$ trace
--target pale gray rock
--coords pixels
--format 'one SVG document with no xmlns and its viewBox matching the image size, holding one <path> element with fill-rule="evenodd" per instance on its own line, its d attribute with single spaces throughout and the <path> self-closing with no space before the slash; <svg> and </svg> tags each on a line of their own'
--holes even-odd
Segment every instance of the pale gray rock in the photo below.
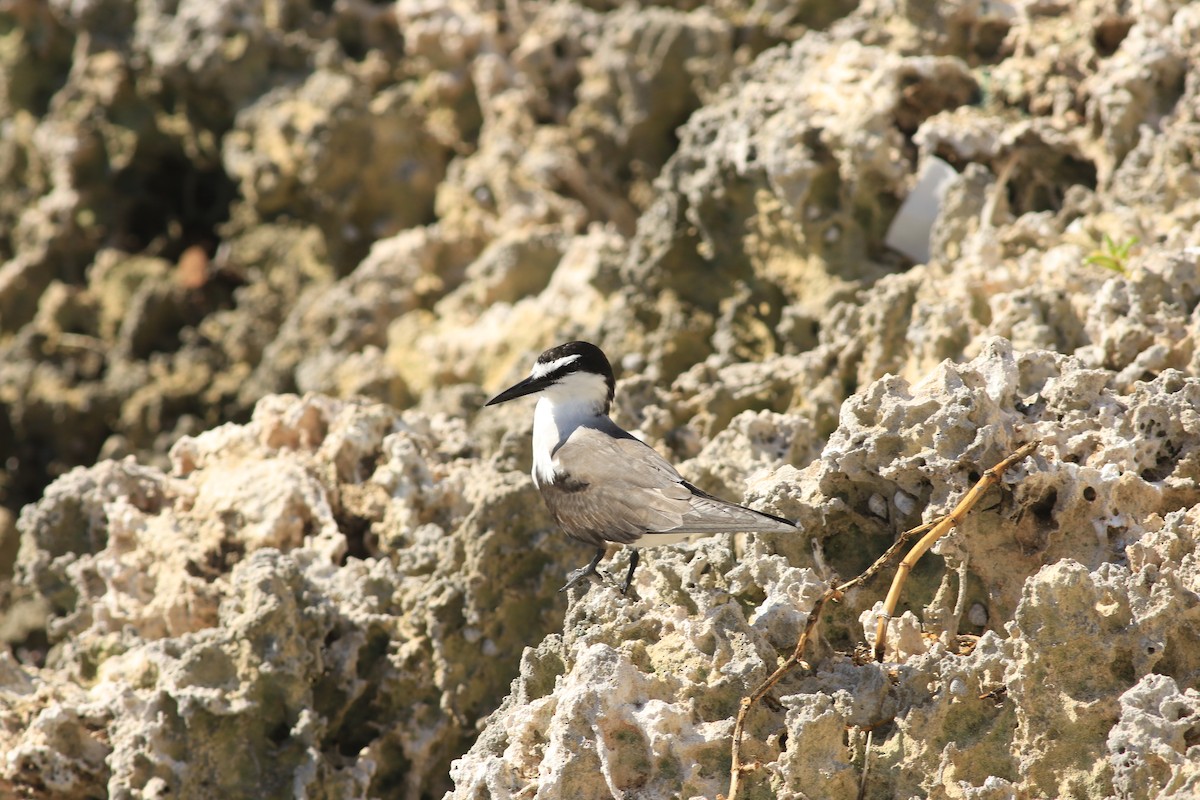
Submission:
<svg viewBox="0 0 1200 800">
<path fill-rule="evenodd" d="M 1200 507 L 1195 460 L 1200 383 L 1170 371 L 1123 394 L 1113 388 L 1114 374 L 1050 352 L 1017 353 L 1003 340 L 993 340 L 970 364 L 944 364 L 918 385 L 885 377 L 845 403 L 840 426 L 819 458 L 802 471 L 786 466 L 749 485 L 750 504 L 801 518 L 800 536 L 754 536 L 730 553 L 731 542 L 705 540 L 682 565 L 674 552 L 649 553 L 636 585 L 640 605 L 612 604 L 612 589 L 594 588 L 569 611 L 567 632 L 526 653 L 522 675 L 474 748 L 455 765 L 456 797 L 508 796 L 582 786 L 598 771 L 612 796 L 633 790 L 641 797 L 708 795 L 724 790 L 727 776 L 666 787 L 670 766 L 653 761 L 649 723 L 620 746 L 606 743 L 605 726 L 630 713 L 610 703 L 615 692 L 580 683 L 575 671 L 594 666 L 587 656 L 628 625 L 632 609 L 664 624 L 680 611 L 703 618 L 721 587 L 741 609 L 732 630 L 764 641 L 777 652 L 789 651 L 822 584 L 813 566 L 850 577 L 899 530 L 948 510 L 989 465 L 1024 440 L 1042 439 L 1038 455 L 1013 469 L 966 520 L 934 549 L 946 563 L 926 580 L 918 570 L 905 591 L 919 610 L 893 622 L 888 665 L 855 664 L 843 648 L 872 637 L 883 580 L 854 591 L 826 615 L 821 638 L 808 652 L 812 671 L 797 670 L 775 691 L 783 706 L 756 709 L 746 748 L 767 766 L 750 777 L 750 794 L 808 792 L 817 781 L 835 796 L 854 793 L 861 773 L 865 737 L 855 728 L 878 728 L 871 750 L 870 790 L 895 796 L 928 791 L 928 775 L 943 775 L 938 795 L 1002 796 L 1005 792 L 1056 795 L 1114 791 L 1107 740 L 1118 719 L 1119 697 L 1152 671 L 1189 683 L 1197 673 L 1197 605 L 1188 587 L 1195 581 L 1195 507 Z M 711 688 L 706 700 L 733 709 L 761 677 L 761 655 L 724 666 L 723 673 L 748 676 L 740 692 Z M 915 498 L 919 518 L 889 506 L 885 521 L 864 515 L 870 495 Z M 612 761 L 565 753 L 554 746 L 561 736 L 610 753 Z M 614 752 L 643 761 L 643 782 L 631 789 Z M 673 684 L 705 661 L 681 644 Z M 677 703 L 693 695 L 685 684 L 673 695 L 646 688 L 641 697 Z M 1137 747 L 1178 749 L 1149 726 Z M 637 686 L 660 675 L 661 667 L 643 665 L 623 682 Z M 1164 557 L 1189 560 L 1178 574 L 1148 563 Z M 970 618 L 974 598 L 987 612 L 983 637 Z M 531 665 L 555 664 L 554 692 Z M 703 766 L 708 741 L 697 743 L 692 762 Z M 553 709 L 569 697 L 572 713 L 560 718 Z M 739 449 L 725 438 L 725 449 L 736 465 Z M 588 616 L 586 629 L 569 624 L 576 614 Z M 790 428 L 787 418 L 774 418 L 781 434 Z M 577 731 L 578 719 L 604 720 Z M 1147 424 L 1163 434 L 1146 439 Z M 1104 665 L 1102 674 L 1078 664 Z M 813 559 L 814 540 L 824 557 Z"/>
<path fill-rule="evenodd" d="M 1181 0 L 1114 3 L 689 3 L 671 8 L 605 3 L 200 3 L 57 0 L 0 10 L 0 461 L 0 501 L 19 522 L 0 550 L 0 724 L 0 795 L 66 798 L 223 795 L 264 797 L 707 796 L 726 791 L 730 730 L 739 702 L 790 648 L 819 590 L 862 569 L 904 529 L 946 512 L 986 467 L 1025 440 L 1042 441 L 915 570 L 892 623 L 885 665 L 861 664 L 852 653 L 872 641 L 886 574 L 830 606 L 805 659 L 750 716 L 748 796 L 854 795 L 866 764 L 868 797 L 1191 796 L 1195 733 L 1200 259 L 1197 7 Z M 555 589 L 588 556 L 553 528 L 529 479 L 529 404 L 480 409 L 489 392 L 520 378 L 544 347 L 576 336 L 601 343 L 619 371 L 616 419 L 658 447 L 701 487 L 802 522 L 797 535 L 723 537 L 649 552 L 628 598 L 601 584 L 569 601 Z M 886 250 L 883 236 L 929 155 L 954 166 L 923 265 Z M 305 391 L 388 400 L 405 412 L 362 401 L 268 395 Z"/>
<path fill-rule="evenodd" d="M 1026 583 L 1022 601 L 1009 628 L 1014 659 L 1005 681 L 1016 707 L 1015 754 L 1026 785 L 1048 794 L 1111 792 L 1114 764 L 1106 756 L 1106 738 L 1119 717 L 1121 695 L 1153 671 L 1183 676 L 1197 674 L 1196 653 L 1182 642 L 1194 638 L 1200 622 L 1200 606 L 1170 583 L 1152 583 L 1150 575 L 1132 575 L 1127 568 L 1108 563 L 1091 572 L 1080 564 L 1065 559 L 1043 569 Z M 1139 738 L 1138 747 L 1160 738 L 1165 731 L 1149 729 Z M 1152 797 L 1151 785 L 1142 785 L 1134 796 Z M 1105 666 L 1099 669 L 1078 669 L 1080 663 Z"/>
<path fill-rule="evenodd" d="M 622 272 L 629 306 L 639 318 L 655 317 L 669 322 L 636 338 L 627 333 L 627 345 L 644 353 L 664 378 L 673 376 L 714 349 L 727 361 L 756 360 L 788 348 L 810 349 L 812 331 L 831 305 L 884 276 L 891 267 L 884 255 L 864 245 L 881 241 L 913 164 L 907 159 L 900 119 L 913 124 L 938 111 L 967 103 L 977 89 L 965 66 L 954 59 L 907 59 L 879 49 L 814 33 L 791 46 L 768 50 L 680 129 L 681 145 L 657 181 L 658 198 L 642 217 Z M 940 87 L 929 95 L 901 93 L 905 84 Z"/>
<path fill-rule="evenodd" d="M 499 473 L 476 455 L 460 420 L 414 414 L 404 418 L 383 406 L 277 395 L 260 403 L 250 424 L 222 426 L 181 441 L 172 449 L 173 475 L 126 460 L 69 473 L 22 516 L 19 579 L 49 602 L 51 648 L 45 669 L 16 673 L 0 689 L 5 735 L 0 777 L 14 785 L 46 787 L 65 796 L 181 796 L 212 790 L 263 796 L 306 794 L 418 796 L 446 788 L 448 764 L 474 737 L 476 721 L 493 709 L 515 671 L 521 648 L 560 628 L 563 600 L 555 593 L 574 555 L 537 510 L 535 490 L 524 476 Z M 66 707 L 41 705 L 23 684 L 47 685 Z M 54 675 L 64 672 L 89 685 L 61 696 Z M 382 547 L 396 559 L 366 556 Z M 109 732 L 101 741 L 88 732 L 100 728 Z"/>
<path fill-rule="evenodd" d="M 691 477 L 718 495 L 736 497 L 745 493 L 743 482 L 774 470 L 781 463 L 805 465 L 819 454 L 820 447 L 809 419 L 799 415 L 782 415 L 767 411 L 744 411 L 732 419 L 728 426 L 708 442 L 694 459 L 684 462 L 681 466 Z"/>
<path fill-rule="evenodd" d="M 728 764 L 727 740 L 743 684 L 765 677 L 774 666 L 773 634 L 783 641 L 796 633 L 796 622 L 822 589 L 814 574 L 763 558 L 753 568 L 735 567 L 727 547 L 705 543 L 688 555 L 673 553 L 654 560 L 654 574 L 639 576 L 639 599 L 623 598 L 613 586 L 595 587 L 571 606 L 562 632 L 525 651 L 514 688 L 470 752 L 451 768 L 457 789 L 447 797 L 613 797 L 632 793 L 645 797 L 711 797 L 726 784 Z M 730 593 L 761 593 L 761 602 L 752 605 Z M 768 734 L 756 721 L 750 728 L 757 737 Z M 664 559 L 672 562 L 669 571 L 657 569 Z"/>
<path fill-rule="evenodd" d="M 276 88 L 240 111 L 223 143 L 222 158 L 225 171 L 238 182 L 245 201 L 259 219 L 270 219 L 291 209 L 319 221 L 334 263 L 357 264 L 373 241 L 432 220 L 434 193 L 444 174 L 448 151 L 428 130 L 428 122 L 406 88 L 394 87 L 374 91 L 357 75 L 330 69 L 316 71 L 298 86 Z"/>
<path fill-rule="evenodd" d="M 1200 786 L 1200 774 L 1188 756 L 1200 715 L 1200 693 L 1189 687 L 1181 691 L 1173 678 L 1151 672 L 1120 697 L 1120 719 L 1110 731 L 1107 742 L 1109 763 L 1114 775 L 1113 783 L 1117 793 L 1126 796 L 1186 796 Z"/>
<path fill-rule="evenodd" d="M 269 392 L 296 389 L 322 392 L 337 396 L 366 395 L 404 407 L 412 400 L 407 386 L 383 356 L 388 327 L 394 318 L 429 305 L 455 285 L 463 272 L 464 251 L 443 239 L 435 229 L 415 228 L 375 242 L 369 254 L 350 275 L 340 281 L 314 280 L 306 292 L 295 301 L 240 394 L 246 403 Z"/>
</svg>

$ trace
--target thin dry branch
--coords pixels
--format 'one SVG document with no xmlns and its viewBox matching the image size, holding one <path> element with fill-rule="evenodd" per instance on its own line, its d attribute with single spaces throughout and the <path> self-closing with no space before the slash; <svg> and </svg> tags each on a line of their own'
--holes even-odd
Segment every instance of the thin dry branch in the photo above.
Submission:
<svg viewBox="0 0 1200 800">
<path fill-rule="evenodd" d="M 883 661 L 886 648 L 887 627 L 894 613 L 908 575 L 917 562 L 937 541 L 954 527 L 960 525 L 963 518 L 992 486 L 998 484 L 1006 470 L 1033 452 L 1040 443 L 1033 441 L 1021 447 L 999 463 L 984 472 L 982 476 L 949 514 L 939 518 L 930 530 L 909 552 L 897 567 L 897 571 L 885 600 L 884 609 L 877 622 L 874 653 L 876 661 Z"/>
<path fill-rule="evenodd" d="M 742 776 L 761 767 L 758 761 L 748 764 L 742 762 L 741 747 L 749 711 L 796 665 L 805 665 L 802 655 L 827 602 L 840 599 L 846 591 L 872 578 L 917 534 L 925 533 L 901 563 L 909 565 L 898 571 L 888 595 L 887 617 L 882 618 L 883 633 L 877 631 L 876 642 L 877 659 L 888 619 L 895 608 L 903 582 L 901 571 L 906 576 L 918 559 L 943 535 L 959 522 L 993 484 L 998 483 L 1004 471 L 1034 451 L 1039 443 L 1035 441 L 1025 445 L 987 471 L 950 514 L 902 533 L 888 550 L 861 574 L 849 581 L 826 589 L 814 604 L 808 615 L 804 628 L 790 656 L 748 696 L 742 699 L 736 719 L 732 737 L 730 786 L 728 795 L 718 795 L 717 800 L 736 800 L 740 789 Z"/>
<path fill-rule="evenodd" d="M 907 531 L 900 535 L 890 548 L 859 576 L 842 584 L 829 587 L 814 604 L 808 615 L 804 628 L 791 655 L 748 696 L 741 701 L 733 733 L 731 779 L 728 799 L 735 800 L 740 787 L 740 776 L 759 767 L 758 763 L 744 764 L 741 759 L 741 745 L 747 716 L 752 706 L 770 691 L 787 672 L 803 662 L 802 654 L 827 601 L 840 599 L 845 592 L 857 585 L 870 579 L 914 536 L 931 528 L 934 523 L 928 523 Z M 717 800 L 723 800 L 724 796 L 719 795 Z"/>
</svg>

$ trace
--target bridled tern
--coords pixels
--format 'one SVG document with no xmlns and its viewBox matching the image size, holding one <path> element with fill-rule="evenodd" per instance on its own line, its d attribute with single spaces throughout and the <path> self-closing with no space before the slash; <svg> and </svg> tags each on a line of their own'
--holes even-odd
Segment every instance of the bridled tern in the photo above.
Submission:
<svg viewBox="0 0 1200 800">
<path fill-rule="evenodd" d="M 602 350 L 589 342 L 573 341 L 547 350 L 539 356 L 528 377 L 489 400 L 486 405 L 494 405 L 528 395 L 540 394 L 534 416 L 532 477 L 553 517 L 570 537 L 598 548 L 589 565 L 569 573 L 564 591 L 596 573 L 608 543 L 619 543 L 633 548 L 622 592 L 627 592 L 639 561 L 639 547 L 678 543 L 697 535 L 737 532 L 793 532 L 797 526 L 787 520 L 718 499 L 689 483 L 655 450 L 615 424 L 608 415 L 614 395 L 614 374 Z"/>
</svg>

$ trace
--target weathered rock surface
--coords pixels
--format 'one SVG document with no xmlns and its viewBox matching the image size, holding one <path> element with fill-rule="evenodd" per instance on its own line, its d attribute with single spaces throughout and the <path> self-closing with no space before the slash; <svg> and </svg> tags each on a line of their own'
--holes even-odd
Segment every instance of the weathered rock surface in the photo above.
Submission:
<svg viewBox="0 0 1200 800">
<path fill-rule="evenodd" d="M 684 796 L 713 796 L 727 786 L 728 750 L 713 758 L 709 737 L 679 728 L 669 751 L 655 744 L 654 722 L 629 723 L 639 705 L 615 690 L 597 690 L 615 669 L 633 672 L 624 682 L 651 681 L 640 702 L 680 703 L 694 696 L 694 675 L 738 675 L 742 694 L 761 681 L 795 640 L 824 581 L 811 556 L 816 543 L 824 554 L 821 563 L 846 578 L 864 568 L 896 532 L 948 511 L 987 466 L 1025 440 L 1041 439 L 1039 453 L 1009 475 L 1015 485 L 989 493 L 989 500 L 935 548 L 945 566 L 916 573 L 905 595 L 923 617 L 922 635 L 897 635 L 888 656 L 903 664 L 856 664 L 850 654 L 856 642 L 871 639 L 883 584 L 855 589 L 827 618 L 807 672 L 798 671 L 778 686 L 778 706 L 754 712 L 747 758 L 769 763 L 752 781 L 751 794 L 854 796 L 862 769 L 861 738 L 844 745 L 845 728 L 877 728 L 869 784 L 877 795 L 958 796 L 986 790 L 1036 796 L 1093 796 L 1113 792 L 1117 775 L 1161 768 L 1159 757 L 1136 755 L 1161 747 L 1174 772 L 1161 783 L 1195 781 L 1185 742 L 1146 722 L 1135 736 L 1137 747 L 1115 755 L 1107 741 L 1123 710 L 1122 695 L 1149 677 L 1165 677 L 1187 687 L 1200 676 L 1200 601 L 1195 566 L 1159 567 L 1158 559 L 1196 555 L 1178 536 L 1194 537 L 1200 506 L 1196 459 L 1200 449 L 1200 382 L 1172 370 L 1124 395 L 1110 388 L 1115 375 L 1044 350 L 1016 354 L 1005 340 L 994 340 L 968 365 L 944 364 L 917 386 L 893 377 L 878 381 L 844 404 L 841 424 L 818 459 L 801 471 L 785 466 L 750 485 L 749 500 L 801 520 L 803 537 L 756 537 L 736 556 L 726 544 L 707 543 L 684 557 L 653 555 L 634 606 L 611 589 L 593 590 L 569 610 L 566 631 L 527 652 L 513 690 L 470 753 L 455 764 L 456 796 L 555 796 L 598 769 L 607 783 L 588 796 L 668 796 L 682 776 Z M 691 709 L 684 717 L 696 724 L 725 723 L 710 733 L 727 740 L 740 692 L 723 693 L 711 680 L 704 701 L 723 705 L 720 721 Z M 671 646 L 674 664 L 639 663 L 639 649 L 666 638 L 663 626 L 682 641 Z M 597 667 L 597 651 L 616 638 L 626 646 Z M 961 635 L 980 636 L 969 653 L 960 654 Z M 1183 712 L 1194 721 L 1200 709 L 1193 699 Z M 631 724 L 641 736 L 617 734 Z M 692 626 L 677 622 L 683 608 Z"/>
<path fill-rule="evenodd" d="M 475 736 L 474 722 L 489 711 L 506 686 L 523 647 L 562 623 L 555 589 L 569 561 L 566 544 L 554 535 L 527 479 L 494 469 L 473 450 L 461 419 L 398 414 L 380 405 L 278 396 L 263 401 L 247 426 L 227 425 L 179 442 L 172 450 L 172 475 L 125 460 L 72 471 L 23 513 L 19 573 L 51 605 L 51 649 L 45 667 L 26 676 L 41 692 L 55 690 L 58 670 L 71 674 L 92 709 L 89 723 L 109 731 L 98 757 L 75 764 L 44 742 L 48 725 L 60 736 L 90 736 L 33 704 L 5 704 L 5 779 L 78 797 L 104 791 L 193 796 L 220 791 L 257 794 L 398 792 L 414 798 L 445 782 L 448 764 Z M 384 558 L 346 557 L 381 550 L 407 553 L 403 564 Z"/>
<path fill-rule="evenodd" d="M 1188 797 L 1200 788 L 1200 574 L 1200 164 L 1200 9 L 1190 2 L 757 4 L 461 3 L 93 2 L 9 3 L 0 13 L 0 639 L 0 794 L 27 797 L 711 797 L 728 790 L 729 738 L 740 701 L 788 651 L 827 582 L 857 574 L 903 530 L 947 512 L 988 466 L 1032 438 L 1042 442 L 913 573 L 882 665 L 859 662 L 887 586 L 881 577 L 828 608 L 806 660 L 749 716 L 745 797 L 855 797 L 865 769 L 867 797 Z M 528 479 L 531 415 L 524 404 L 480 410 L 488 392 L 520 376 L 543 347 L 577 336 L 601 343 L 619 368 L 616 414 L 706 489 L 800 520 L 798 536 L 713 539 L 648 553 L 630 597 L 605 584 L 560 596 L 561 576 L 588 556 L 555 530 Z M 911 265 L 884 244 L 899 208 L 933 201 L 927 263 Z M 939 198 L 919 200 L 916 178 L 934 156 L 955 172 Z"/>
</svg>

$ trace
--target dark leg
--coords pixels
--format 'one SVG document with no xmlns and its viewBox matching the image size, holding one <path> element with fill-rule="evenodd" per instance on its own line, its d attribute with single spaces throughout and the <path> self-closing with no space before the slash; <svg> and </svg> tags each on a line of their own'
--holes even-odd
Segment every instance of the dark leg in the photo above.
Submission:
<svg viewBox="0 0 1200 800">
<path fill-rule="evenodd" d="M 606 554 L 606 549 L 602 547 L 597 549 L 596 554 L 586 567 L 569 572 L 567 576 L 567 583 L 558 591 L 562 592 L 574 586 L 586 578 L 593 576 L 600 577 L 596 567 Z"/>
<path fill-rule="evenodd" d="M 622 594 L 627 594 L 633 578 L 634 573 L 638 565 L 640 557 L 640 551 L 636 548 L 630 548 L 631 554 L 629 568 L 622 589 Z"/>
</svg>

